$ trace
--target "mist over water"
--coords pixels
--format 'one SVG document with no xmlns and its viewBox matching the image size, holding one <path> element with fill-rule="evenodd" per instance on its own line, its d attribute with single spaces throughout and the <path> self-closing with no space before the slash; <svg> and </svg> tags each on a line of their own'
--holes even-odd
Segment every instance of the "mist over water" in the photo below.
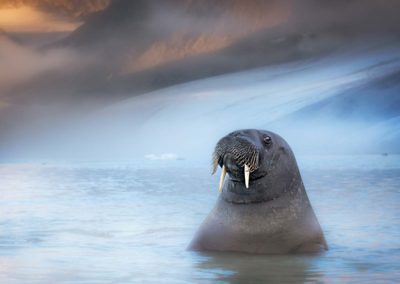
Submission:
<svg viewBox="0 0 400 284">
<path fill-rule="evenodd" d="M 99 160 L 110 160 L 141 159 L 170 153 L 174 158 L 208 160 L 217 140 L 231 131 L 242 128 L 258 128 L 272 130 L 284 137 L 298 154 L 366 154 L 398 153 L 398 112 L 399 100 L 396 94 L 400 87 L 397 81 L 391 82 L 389 78 L 396 77 L 400 69 L 399 46 L 394 43 L 383 48 L 333 54 L 317 60 L 302 61 L 195 81 L 140 95 L 72 119 L 58 128 L 33 134 L 37 139 L 13 148 L 14 154 L 20 151 L 27 157 L 48 159 Z M 386 95 L 382 102 L 375 99 Z"/>
</svg>

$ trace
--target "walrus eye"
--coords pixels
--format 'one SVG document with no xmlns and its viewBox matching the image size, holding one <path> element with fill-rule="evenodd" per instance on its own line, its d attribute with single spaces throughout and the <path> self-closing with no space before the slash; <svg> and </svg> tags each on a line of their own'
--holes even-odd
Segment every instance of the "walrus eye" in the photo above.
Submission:
<svg viewBox="0 0 400 284">
<path fill-rule="evenodd" d="M 271 144 L 272 140 L 270 136 L 265 136 L 263 140 L 265 144 L 266 143 L 267 145 Z"/>
</svg>

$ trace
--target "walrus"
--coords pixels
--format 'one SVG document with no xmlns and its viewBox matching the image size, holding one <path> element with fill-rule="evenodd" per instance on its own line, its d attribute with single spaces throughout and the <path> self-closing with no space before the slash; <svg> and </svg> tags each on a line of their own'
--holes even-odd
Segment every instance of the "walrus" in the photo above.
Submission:
<svg viewBox="0 0 400 284">
<path fill-rule="evenodd" d="M 197 251 L 220 251 L 264 254 L 318 253 L 328 249 L 322 230 L 307 196 L 293 152 L 285 140 L 274 132 L 252 129 L 235 131 L 220 139 L 215 147 L 212 160 L 214 174 L 219 165 L 221 169 L 221 174 L 219 186 L 220 194 L 215 206 L 201 225 L 188 248 Z"/>
</svg>

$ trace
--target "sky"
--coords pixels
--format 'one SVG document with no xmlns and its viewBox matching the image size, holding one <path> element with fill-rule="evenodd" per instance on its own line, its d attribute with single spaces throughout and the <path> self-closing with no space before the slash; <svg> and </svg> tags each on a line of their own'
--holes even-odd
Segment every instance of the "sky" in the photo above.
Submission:
<svg viewBox="0 0 400 284">
<path fill-rule="evenodd" d="M 93 12 L 99 11 L 103 9 L 109 4 L 109 0 L 85 0 L 81 1 L 39 0 L 0 0 L 0 29 L 10 33 L 19 32 L 67 32 L 76 29 L 83 21 L 84 17 Z"/>
<path fill-rule="evenodd" d="M 0 25 L 1 29 L 7 32 L 60 32 L 71 31 L 75 29 L 80 23 L 80 21 L 75 20 L 58 18 L 52 14 L 41 11 L 39 9 L 27 6 L 23 6 L 16 8 L 6 8 L 0 9 Z"/>
</svg>

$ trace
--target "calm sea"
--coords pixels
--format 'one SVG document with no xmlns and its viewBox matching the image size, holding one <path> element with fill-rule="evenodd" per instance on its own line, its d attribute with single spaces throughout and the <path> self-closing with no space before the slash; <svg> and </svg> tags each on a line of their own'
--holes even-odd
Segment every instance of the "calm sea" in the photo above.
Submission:
<svg viewBox="0 0 400 284">
<path fill-rule="evenodd" d="M 0 164 L 0 283 L 224 283 L 383 283 L 400 281 L 400 157 L 394 155 L 376 156 L 298 157 L 299 163 L 306 188 L 329 245 L 329 251 L 319 256 L 261 256 L 226 253 L 198 253 L 185 250 L 198 226 L 212 208 L 218 195 L 218 177 L 209 175 L 211 170 L 208 163 L 189 161 L 144 161 L 140 162 L 62 163 Z"/>
</svg>

